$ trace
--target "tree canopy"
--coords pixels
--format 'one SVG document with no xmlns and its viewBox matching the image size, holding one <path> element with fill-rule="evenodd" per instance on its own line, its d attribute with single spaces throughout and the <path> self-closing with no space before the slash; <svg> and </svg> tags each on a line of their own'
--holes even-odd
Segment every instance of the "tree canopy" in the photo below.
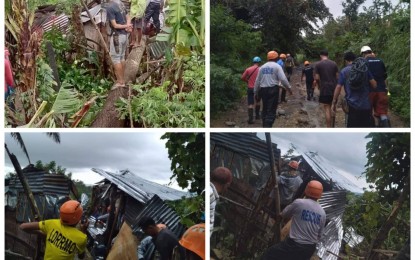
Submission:
<svg viewBox="0 0 415 260">
<path fill-rule="evenodd" d="M 195 192 L 200 195 L 205 188 L 205 137 L 204 133 L 166 133 L 160 139 L 167 139 L 166 145 L 171 163 L 171 169 L 173 173 L 171 179 L 176 179 L 180 187 L 184 189 L 190 186 L 189 191 L 191 192 Z"/>
</svg>

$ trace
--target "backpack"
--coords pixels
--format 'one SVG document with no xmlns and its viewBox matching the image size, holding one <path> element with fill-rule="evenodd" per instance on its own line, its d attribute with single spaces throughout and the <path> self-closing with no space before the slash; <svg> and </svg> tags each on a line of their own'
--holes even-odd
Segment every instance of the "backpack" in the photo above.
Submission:
<svg viewBox="0 0 415 260">
<path fill-rule="evenodd" d="M 353 62 L 350 70 L 348 79 L 347 80 L 349 86 L 352 91 L 358 91 L 363 89 L 368 83 L 368 79 L 367 74 L 368 68 L 367 63 L 365 59 L 361 57 L 360 57 L 353 61 Z"/>
<path fill-rule="evenodd" d="M 285 62 L 286 67 L 293 67 L 294 65 L 294 61 L 293 56 L 292 58 L 291 56 L 287 58 L 286 63 Z"/>
</svg>

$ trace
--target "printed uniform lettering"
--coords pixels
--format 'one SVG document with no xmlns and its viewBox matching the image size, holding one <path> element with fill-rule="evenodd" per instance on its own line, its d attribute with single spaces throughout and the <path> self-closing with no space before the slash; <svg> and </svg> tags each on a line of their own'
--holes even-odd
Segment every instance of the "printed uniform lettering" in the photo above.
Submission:
<svg viewBox="0 0 415 260">
<path fill-rule="evenodd" d="M 76 247 L 76 243 L 75 243 L 61 234 L 59 231 L 52 230 L 51 234 L 48 239 L 48 243 L 49 242 L 54 246 L 59 249 L 69 254 L 71 254 L 75 251 Z"/>
<path fill-rule="evenodd" d="M 264 73 L 262 74 L 273 74 L 273 68 L 263 68 L 262 72 Z"/>
<path fill-rule="evenodd" d="M 320 223 L 321 215 L 311 211 L 307 210 L 303 210 L 301 216 L 301 220 L 312 223 L 313 224 L 319 225 Z"/>
</svg>

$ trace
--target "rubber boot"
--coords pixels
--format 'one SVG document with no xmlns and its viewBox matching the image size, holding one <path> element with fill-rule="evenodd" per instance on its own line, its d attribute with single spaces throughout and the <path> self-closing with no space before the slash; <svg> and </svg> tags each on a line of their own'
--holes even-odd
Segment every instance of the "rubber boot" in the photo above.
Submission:
<svg viewBox="0 0 415 260">
<path fill-rule="evenodd" d="M 249 108 L 248 111 L 248 118 L 249 118 L 248 120 L 248 124 L 253 124 L 255 123 L 253 119 L 253 108 Z"/>
<path fill-rule="evenodd" d="M 260 106 L 258 105 L 256 106 L 255 107 L 255 119 L 257 120 L 261 119 L 260 114 Z"/>
<path fill-rule="evenodd" d="M 379 127 L 384 128 L 391 128 L 390 120 L 388 119 L 382 119 L 384 120 L 380 120 L 379 125 Z"/>
</svg>

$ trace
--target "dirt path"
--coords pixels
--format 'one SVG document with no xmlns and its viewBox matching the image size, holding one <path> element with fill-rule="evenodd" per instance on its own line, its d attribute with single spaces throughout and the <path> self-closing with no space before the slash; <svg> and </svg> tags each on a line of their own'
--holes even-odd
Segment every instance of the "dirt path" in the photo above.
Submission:
<svg viewBox="0 0 415 260">
<path fill-rule="evenodd" d="M 314 93 L 314 100 L 307 101 L 305 82 L 301 83 L 301 68 L 297 67 L 293 72 L 291 79 L 291 83 L 293 90 L 293 94 L 291 97 L 287 92 L 287 103 L 278 104 L 278 116 L 273 125 L 274 128 L 326 128 L 323 108 L 318 102 L 319 91 L 316 89 Z M 243 97 L 236 108 L 225 112 L 217 117 L 211 119 L 211 127 L 234 128 L 262 128 L 262 120 L 255 120 L 255 124 L 247 124 L 247 102 L 246 97 Z M 337 128 L 345 128 L 345 115 L 340 107 L 338 107 L 336 115 L 335 126 Z M 390 113 L 391 123 L 394 128 L 400 128 L 407 127 L 401 119 L 392 113 Z"/>
</svg>

